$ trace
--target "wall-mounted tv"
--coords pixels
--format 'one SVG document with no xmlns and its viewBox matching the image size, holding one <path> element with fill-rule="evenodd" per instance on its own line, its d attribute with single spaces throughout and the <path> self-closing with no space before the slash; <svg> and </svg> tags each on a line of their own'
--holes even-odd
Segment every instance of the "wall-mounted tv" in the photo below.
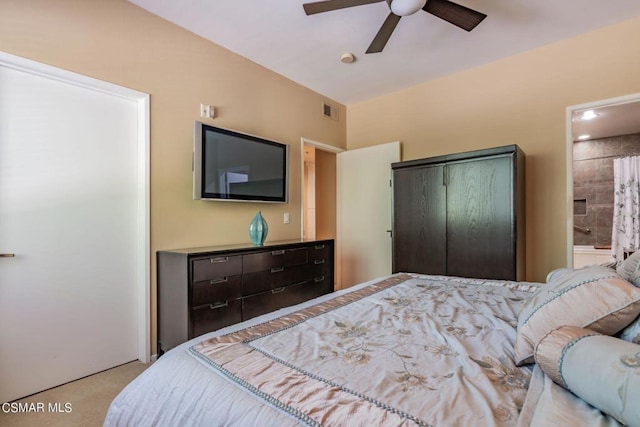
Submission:
<svg viewBox="0 0 640 427">
<path fill-rule="evenodd" d="M 212 126 L 196 121 L 194 127 L 194 159 L 193 163 L 194 199 L 206 200 L 285 203 L 288 199 L 288 145 L 254 136 Z"/>
</svg>

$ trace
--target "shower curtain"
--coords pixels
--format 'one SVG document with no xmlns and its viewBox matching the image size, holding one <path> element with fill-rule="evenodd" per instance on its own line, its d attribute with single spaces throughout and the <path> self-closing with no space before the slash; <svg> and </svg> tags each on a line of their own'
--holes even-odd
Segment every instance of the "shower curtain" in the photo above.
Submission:
<svg viewBox="0 0 640 427">
<path fill-rule="evenodd" d="M 618 264 L 624 260 L 624 250 L 635 250 L 640 249 L 640 157 L 626 157 L 624 158 L 614 159 L 614 201 L 612 235 L 612 254 L 614 259 Z"/>
</svg>

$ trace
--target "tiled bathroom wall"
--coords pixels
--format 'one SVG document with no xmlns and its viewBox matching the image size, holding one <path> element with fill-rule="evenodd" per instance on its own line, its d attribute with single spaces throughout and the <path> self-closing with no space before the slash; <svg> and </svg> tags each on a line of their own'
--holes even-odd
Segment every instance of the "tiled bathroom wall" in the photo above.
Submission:
<svg viewBox="0 0 640 427">
<path fill-rule="evenodd" d="M 573 158 L 574 224 L 574 245 L 583 245 L 599 247 L 610 247 L 614 197 L 613 180 L 613 162 L 614 158 L 640 155 L 640 134 L 633 134 L 592 140 L 575 142 L 573 148 Z M 575 228 L 589 229 L 589 232 Z"/>
</svg>

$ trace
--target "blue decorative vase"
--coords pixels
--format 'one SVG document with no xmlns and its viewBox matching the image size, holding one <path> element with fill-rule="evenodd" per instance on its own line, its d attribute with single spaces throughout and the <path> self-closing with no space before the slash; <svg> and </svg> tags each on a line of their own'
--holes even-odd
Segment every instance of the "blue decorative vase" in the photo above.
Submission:
<svg viewBox="0 0 640 427">
<path fill-rule="evenodd" d="M 252 220 L 249 227 L 249 235 L 251 239 L 254 246 L 262 246 L 267 236 L 268 232 L 268 225 L 266 221 L 263 217 L 260 211 L 259 211 Z"/>
</svg>

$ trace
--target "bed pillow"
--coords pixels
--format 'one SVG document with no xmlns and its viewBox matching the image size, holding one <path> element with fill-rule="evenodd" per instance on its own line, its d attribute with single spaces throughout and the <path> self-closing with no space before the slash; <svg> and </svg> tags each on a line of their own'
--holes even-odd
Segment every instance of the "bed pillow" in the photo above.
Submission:
<svg viewBox="0 0 640 427">
<path fill-rule="evenodd" d="M 640 344 L 640 317 L 639 317 L 623 330 L 620 335 L 620 338 L 626 341 L 631 342 L 636 344 Z"/>
<path fill-rule="evenodd" d="M 636 286 L 640 287 L 640 251 L 636 251 L 624 260 L 620 264 L 617 268 L 617 272 L 626 280 L 630 282 Z"/>
<path fill-rule="evenodd" d="M 630 343 L 610 336 L 602 335 L 590 330 L 572 326 L 563 326 L 552 331 L 540 340 L 535 350 L 535 360 L 543 371 L 554 381 L 601 411 L 628 425 L 640 425 L 640 384 L 640 345 Z"/>
<path fill-rule="evenodd" d="M 632 322 L 640 312 L 640 288 L 635 287 L 617 274 L 615 270 L 600 266 L 593 266 L 576 270 L 562 275 L 538 289 L 524 304 L 518 319 L 517 333 L 514 352 L 516 364 L 520 365 L 534 362 L 533 351 L 538 342 L 546 333 L 562 325 L 571 325 L 587 327 L 603 334 L 612 335 L 620 331 Z"/>
<path fill-rule="evenodd" d="M 560 268 L 553 270 L 547 275 L 546 279 L 546 283 L 550 282 L 554 280 L 557 280 L 563 276 L 571 273 L 576 270 L 574 270 L 569 268 Z"/>
</svg>

